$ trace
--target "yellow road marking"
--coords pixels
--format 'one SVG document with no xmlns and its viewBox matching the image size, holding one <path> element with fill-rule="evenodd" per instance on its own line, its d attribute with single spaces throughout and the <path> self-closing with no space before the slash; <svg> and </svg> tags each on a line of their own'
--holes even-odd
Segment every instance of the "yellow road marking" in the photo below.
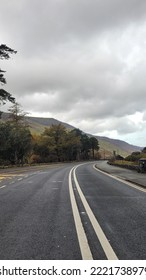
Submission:
<svg viewBox="0 0 146 280">
<path fill-rule="evenodd" d="M 13 178 L 10 176 L 0 176 L 0 180 L 3 180 L 7 178 L 9 179 Z"/>
<path fill-rule="evenodd" d="M 18 174 L 20 175 L 16 174 L 1 174 L 0 176 L 0 180 L 9 179 L 13 179 L 11 178 L 18 176 L 16 177 L 24 176 L 24 174 Z"/>
</svg>

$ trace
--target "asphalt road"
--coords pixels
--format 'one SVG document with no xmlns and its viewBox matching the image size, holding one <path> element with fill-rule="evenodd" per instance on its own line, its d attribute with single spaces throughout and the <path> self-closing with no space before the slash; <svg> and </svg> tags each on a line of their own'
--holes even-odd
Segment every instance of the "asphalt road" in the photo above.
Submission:
<svg viewBox="0 0 146 280">
<path fill-rule="evenodd" d="M 146 188 L 146 173 L 139 173 L 135 170 L 132 170 L 108 164 L 107 161 L 103 160 L 99 160 L 101 161 L 97 161 L 96 164 L 97 168 L 113 175 L 116 177 L 123 179 L 127 181 L 132 182 L 138 185 Z"/>
<path fill-rule="evenodd" d="M 49 166 L 11 170 L 1 174 L 0 189 L 0 259 L 41 259 L 62 260 L 93 259 L 146 259 L 146 248 L 145 244 L 146 232 L 146 190 L 142 190 L 134 187 L 107 175 L 94 168 L 93 163 L 87 163 L 83 164 L 69 164 Z"/>
</svg>

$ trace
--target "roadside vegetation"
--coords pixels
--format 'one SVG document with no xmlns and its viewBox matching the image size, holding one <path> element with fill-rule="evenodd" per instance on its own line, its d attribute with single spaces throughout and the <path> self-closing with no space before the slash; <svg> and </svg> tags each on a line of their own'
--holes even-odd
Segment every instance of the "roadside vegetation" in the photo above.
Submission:
<svg viewBox="0 0 146 280">
<path fill-rule="evenodd" d="M 141 150 L 143 151 L 132 152 L 131 154 L 124 158 L 119 155 L 116 155 L 111 158 L 108 163 L 112 165 L 123 167 L 131 169 L 133 169 L 137 170 L 139 164 L 139 160 L 143 158 L 144 159 L 146 159 L 146 147 L 145 147 Z"/>
<path fill-rule="evenodd" d="M 78 129 L 74 129 L 70 131 L 65 128 L 62 124 L 54 125 L 48 128 L 45 128 L 43 133 L 39 135 L 31 134 L 25 118 L 26 115 L 21 108 L 19 104 L 15 102 L 9 110 L 9 119 L 5 122 L 0 122 L 0 166 L 13 165 L 35 164 L 40 163 L 60 162 L 82 160 L 88 160 L 100 158 L 98 153 L 99 147 L 98 140 L 94 137 L 89 137 Z"/>
</svg>

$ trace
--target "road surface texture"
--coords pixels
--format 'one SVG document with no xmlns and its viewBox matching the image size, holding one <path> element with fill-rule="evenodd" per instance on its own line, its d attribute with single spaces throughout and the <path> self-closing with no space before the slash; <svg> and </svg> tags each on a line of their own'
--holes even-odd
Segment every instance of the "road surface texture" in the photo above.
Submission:
<svg viewBox="0 0 146 280">
<path fill-rule="evenodd" d="M 146 189 L 137 186 L 121 179 L 105 173 L 94 167 L 98 162 L 90 163 L 72 164 L 61 164 L 55 165 L 6 170 L 1 172 L 0 179 L 0 259 L 36 259 L 67 260 L 90 259 L 102 260 L 111 259 L 146 259 L 146 248 L 145 244 L 146 232 Z"/>
<path fill-rule="evenodd" d="M 115 176 L 123 179 L 137 184 L 142 186 L 146 188 L 146 173 L 139 173 L 135 170 L 130 170 L 125 168 L 121 168 L 116 166 L 109 165 L 107 162 L 107 161 L 102 160 L 104 161 L 98 161 L 96 164 L 97 168 L 98 168 L 106 172 L 114 175 Z"/>
</svg>

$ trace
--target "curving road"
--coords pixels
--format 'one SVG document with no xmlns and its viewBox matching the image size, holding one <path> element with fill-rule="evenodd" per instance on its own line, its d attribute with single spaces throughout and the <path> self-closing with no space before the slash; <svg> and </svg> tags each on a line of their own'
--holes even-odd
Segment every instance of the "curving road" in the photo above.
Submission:
<svg viewBox="0 0 146 280">
<path fill-rule="evenodd" d="M 0 188 L 0 259 L 47 259 L 56 260 L 95 259 L 146 259 L 146 246 L 145 248 L 146 226 L 145 220 L 146 214 L 146 190 L 136 188 L 129 183 L 114 178 L 94 168 L 94 163 L 54 165 L 34 168 L 29 168 L 10 171 L 1 177 Z"/>
</svg>

